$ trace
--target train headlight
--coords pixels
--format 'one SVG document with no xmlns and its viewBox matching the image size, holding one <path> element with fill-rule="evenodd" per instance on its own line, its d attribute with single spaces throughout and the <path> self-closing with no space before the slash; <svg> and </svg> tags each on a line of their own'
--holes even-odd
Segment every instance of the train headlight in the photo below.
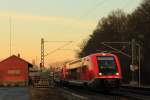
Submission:
<svg viewBox="0 0 150 100">
<path fill-rule="evenodd" d="M 102 75 L 102 73 L 99 73 L 99 75 Z"/>
<path fill-rule="evenodd" d="M 101 55 L 105 56 L 107 54 L 104 53 Z"/>
<path fill-rule="evenodd" d="M 116 73 L 116 75 L 119 75 L 119 73 Z"/>
</svg>

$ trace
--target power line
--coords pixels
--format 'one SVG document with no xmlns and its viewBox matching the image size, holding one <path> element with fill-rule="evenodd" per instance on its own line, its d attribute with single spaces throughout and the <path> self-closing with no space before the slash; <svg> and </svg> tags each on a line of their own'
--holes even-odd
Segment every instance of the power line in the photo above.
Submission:
<svg viewBox="0 0 150 100">
<path fill-rule="evenodd" d="M 102 42 L 101 44 L 115 51 L 117 51 L 117 52 L 122 54 L 130 58 L 131 56 L 123 52 L 122 51 L 115 48 L 110 45 L 107 44 L 130 44 L 130 42 Z"/>
<path fill-rule="evenodd" d="M 87 10 L 87 12 L 80 16 L 81 18 L 89 15 L 90 12 L 94 12 L 98 7 L 103 5 L 107 0 L 103 0 L 99 2 L 94 6 L 93 7 L 93 8 Z"/>
<path fill-rule="evenodd" d="M 41 38 L 41 58 L 40 69 L 42 70 L 44 67 L 45 61 L 45 57 L 54 52 L 60 49 L 65 47 L 65 46 L 70 44 L 71 43 L 73 42 L 71 41 L 45 41 L 44 38 Z M 67 43 L 56 49 L 49 53 L 48 52 L 45 56 L 45 44 L 44 46 L 45 42 L 67 42 Z"/>
<path fill-rule="evenodd" d="M 45 57 L 59 50 L 60 50 L 66 46 L 67 46 L 72 43 L 72 41 L 68 41 L 70 42 L 66 43 L 63 45 L 54 50 L 50 52 L 43 56 L 45 56 Z"/>
<path fill-rule="evenodd" d="M 132 0 L 128 0 L 126 4 L 122 7 L 122 9 L 126 9 L 133 3 L 135 3 L 130 1 Z M 133 1 L 134 1 L 135 0 L 133 0 Z"/>
<path fill-rule="evenodd" d="M 71 42 L 73 41 L 43 41 L 46 42 L 56 42 L 54 43 L 59 42 L 57 43 L 64 42 L 68 42 L 66 43 Z"/>
<path fill-rule="evenodd" d="M 107 0 L 103 0 L 99 2 L 91 9 L 90 9 L 85 13 L 78 18 L 78 19 L 82 18 L 86 16 L 87 17 L 88 16 L 90 12 L 92 12 L 98 7 L 104 4 Z M 63 48 L 73 42 L 71 42 L 70 40 L 70 42 L 65 44 L 60 47 L 59 47 L 56 49 L 50 52 L 43 56 L 45 57 L 59 50 L 63 50 L 61 49 Z M 63 41 L 44 41 L 47 42 L 61 42 Z M 72 26 L 73 23 L 72 23 L 68 25 L 70 26 L 68 27 Z M 74 42 L 78 42 L 79 38 L 77 41 Z M 63 42 L 68 42 L 69 41 L 65 41 Z"/>
<path fill-rule="evenodd" d="M 10 15 L 9 20 L 9 24 L 10 36 L 10 55 L 11 57 L 12 49 L 12 20 Z"/>
<path fill-rule="evenodd" d="M 79 16 L 78 19 L 80 19 L 86 17 L 92 12 L 100 6 L 101 6 L 108 0 L 100 0 L 100 2 L 96 3 L 95 6 L 94 6 L 86 11 L 83 15 Z M 69 27 L 72 27 L 73 23 L 73 22 L 69 24 Z M 78 39 L 73 42 L 77 42 L 81 39 Z"/>
</svg>

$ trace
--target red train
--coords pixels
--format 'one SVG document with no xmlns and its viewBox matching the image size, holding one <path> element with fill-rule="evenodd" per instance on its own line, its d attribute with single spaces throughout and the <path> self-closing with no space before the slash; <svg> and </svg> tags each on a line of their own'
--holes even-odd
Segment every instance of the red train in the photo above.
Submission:
<svg viewBox="0 0 150 100">
<path fill-rule="evenodd" d="M 61 71 L 61 75 L 60 73 L 61 78 L 62 79 L 60 79 L 63 84 L 68 84 L 79 85 L 88 86 L 94 88 L 100 88 L 107 89 L 118 88 L 120 84 L 120 80 L 122 77 L 120 65 L 120 63 L 117 56 L 113 54 L 109 53 L 95 53 L 97 54 L 92 54 L 86 57 L 70 62 L 64 65 Z"/>
</svg>

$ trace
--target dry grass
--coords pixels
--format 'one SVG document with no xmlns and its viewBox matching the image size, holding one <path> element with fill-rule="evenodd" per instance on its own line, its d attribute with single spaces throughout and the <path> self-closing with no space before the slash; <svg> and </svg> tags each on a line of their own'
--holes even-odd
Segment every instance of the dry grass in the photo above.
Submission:
<svg viewBox="0 0 150 100">
<path fill-rule="evenodd" d="M 30 92 L 31 100 L 67 100 L 65 99 L 64 98 L 59 91 L 55 88 L 50 88 L 46 89 L 45 87 L 45 89 L 35 88 L 30 88 Z"/>
</svg>

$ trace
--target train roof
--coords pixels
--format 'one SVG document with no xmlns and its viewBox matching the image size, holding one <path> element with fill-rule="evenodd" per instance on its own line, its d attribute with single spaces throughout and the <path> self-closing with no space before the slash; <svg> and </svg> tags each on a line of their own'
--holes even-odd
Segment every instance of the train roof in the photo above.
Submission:
<svg viewBox="0 0 150 100">
<path fill-rule="evenodd" d="M 75 62 L 80 61 L 85 58 L 92 56 L 104 55 L 115 56 L 115 54 L 109 53 L 95 53 L 91 54 L 82 58 L 75 59 L 67 63 L 71 63 Z"/>
<path fill-rule="evenodd" d="M 93 53 L 95 54 L 91 54 L 86 57 L 90 56 L 94 56 L 101 55 L 105 55 L 114 56 L 114 54 L 112 53 Z"/>
<path fill-rule="evenodd" d="M 111 56 L 116 56 L 114 54 L 110 53 L 93 53 L 95 54 L 91 54 L 85 57 L 73 60 L 67 63 L 66 62 L 66 67 L 69 69 L 73 69 L 77 67 L 81 67 L 77 65 L 76 67 L 70 67 L 72 68 L 68 67 L 73 64 L 78 64 L 76 63 L 80 64 L 84 59 L 85 58 L 91 57 L 94 56 L 101 56 L 99 55 L 106 56 L 104 55 Z"/>
</svg>

